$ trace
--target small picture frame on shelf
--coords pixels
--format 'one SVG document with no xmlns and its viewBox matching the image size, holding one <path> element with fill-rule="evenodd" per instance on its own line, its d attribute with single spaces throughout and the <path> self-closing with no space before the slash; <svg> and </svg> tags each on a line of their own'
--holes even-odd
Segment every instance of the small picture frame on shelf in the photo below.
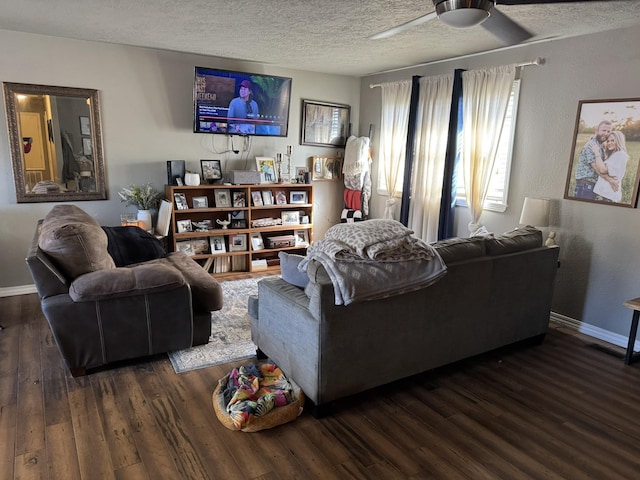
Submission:
<svg viewBox="0 0 640 480">
<path fill-rule="evenodd" d="M 247 234 L 238 234 L 234 235 L 230 238 L 230 249 L 232 252 L 237 251 L 247 251 Z"/>
<path fill-rule="evenodd" d="M 214 228 L 212 219 L 203 219 L 205 220 L 197 221 L 193 221 L 191 222 L 193 230 L 193 231 L 200 232 L 205 232 L 211 230 Z"/>
<path fill-rule="evenodd" d="M 209 243 L 206 238 L 198 238 L 191 240 L 192 247 L 195 255 L 204 255 L 209 253 Z"/>
<path fill-rule="evenodd" d="M 228 208 L 232 206 L 231 202 L 230 191 L 229 189 L 215 189 L 215 202 L 216 208 Z"/>
<path fill-rule="evenodd" d="M 306 175 L 309 171 L 307 167 L 296 167 L 296 177 L 297 183 L 303 184 L 306 183 L 305 178 L 305 173 Z"/>
<path fill-rule="evenodd" d="M 190 240 L 186 240 L 184 241 L 180 241 L 176 242 L 176 251 L 185 253 L 187 255 L 192 256 L 195 254 L 193 248 L 193 246 Z"/>
<path fill-rule="evenodd" d="M 299 225 L 300 223 L 300 215 L 299 211 L 287 211 L 285 212 L 281 212 L 282 225 Z"/>
<path fill-rule="evenodd" d="M 307 202 L 307 192 L 305 191 L 291 191 L 290 194 L 290 198 L 289 203 L 294 204 L 306 204 Z"/>
<path fill-rule="evenodd" d="M 275 183 L 279 180 L 276 175 L 275 163 L 275 159 L 272 157 L 256 157 L 256 163 L 257 169 L 260 174 L 260 183 Z"/>
<path fill-rule="evenodd" d="M 261 192 L 259 191 L 252 191 L 251 194 L 254 207 L 255 206 L 263 206 L 263 202 Z"/>
<path fill-rule="evenodd" d="M 264 245 L 262 237 L 260 233 L 255 232 L 251 234 L 251 240 L 252 250 L 260 250 L 264 249 Z"/>
<path fill-rule="evenodd" d="M 196 209 L 208 208 L 208 198 L 205 196 L 197 196 L 192 199 L 193 208 Z"/>
<path fill-rule="evenodd" d="M 309 239 L 308 230 L 306 229 L 301 229 L 299 230 L 294 230 L 295 244 L 296 247 L 308 247 L 309 245 Z"/>
<path fill-rule="evenodd" d="M 237 207 L 239 208 L 246 207 L 246 196 L 244 191 L 234 191 L 233 193 L 232 191 L 233 201 L 233 207 Z"/>
<path fill-rule="evenodd" d="M 179 210 L 185 210 L 189 209 L 186 197 L 184 193 L 174 193 L 174 200 L 176 205 L 176 209 Z"/>
<path fill-rule="evenodd" d="M 276 204 L 279 205 L 285 205 L 287 204 L 287 200 L 286 195 L 284 191 L 278 190 L 280 191 L 276 191 L 275 196 Z"/>
<path fill-rule="evenodd" d="M 205 184 L 212 184 L 219 183 L 222 179 L 221 164 L 220 160 L 201 160 L 202 177 Z"/>
<path fill-rule="evenodd" d="M 235 229 L 242 229 L 247 228 L 247 221 L 244 219 L 232 219 L 231 221 L 230 228 Z"/>
<path fill-rule="evenodd" d="M 193 230 L 193 226 L 191 220 L 187 219 L 183 220 L 177 220 L 176 223 L 177 233 L 181 233 L 192 232 Z"/>
<path fill-rule="evenodd" d="M 232 220 L 237 219 L 245 219 L 245 212 L 246 211 L 242 210 L 231 211 L 231 218 Z"/>
<path fill-rule="evenodd" d="M 211 252 L 213 255 L 226 253 L 226 248 L 224 236 L 220 235 L 216 235 L 218 236 L 213 236 L 209 237 Z"/>
<path fill-rule="evenodd" d="M 263 192 L 262 190 L 262 195 L 263 205 L 268 206 L 273 205 L 273 195 L 271 191 L 269 190 L 264 190 Z"/>
</svg>

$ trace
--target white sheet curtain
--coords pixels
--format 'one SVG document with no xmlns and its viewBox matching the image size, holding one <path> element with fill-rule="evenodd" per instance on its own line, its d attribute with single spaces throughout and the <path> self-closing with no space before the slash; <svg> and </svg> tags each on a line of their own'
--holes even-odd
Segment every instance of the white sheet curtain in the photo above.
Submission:
<svg viewBox="0 0 640 480">
<path fill-rule="evenodd" d="M 507 65 L 481 70 L 466 71 L 462 73 L 463 89 L 463 135 L 462 154 L 466 197 L 472 220 L 469 224 L 470 234 L 481 230 L 480 218 L 488 189 L 490 177 L 498 146 L 499 138 L 502 128 L 516 69 L 516 65 Z"/>
<path fill-rule="evenodd" d="M 447 148 L 449 124 L 454 75 L 450 74 L 440 76 L 419 78 L 419 97 L 417 115 L 414 161 L 412 175 L 411 203 L 409 210 L 408 227 L 414 230 L 416 236 L 427 242 L 432 242 L 437 240 L 446 152 Z"/>
<path fill-rule="evenodd" d="M 384 219 L 394 219 L 396 197 L 402 189 L 404 167 L 411 92 L 411 80 L 406 81 L 390 82 L 381 85 L 382 95 L 382 106 L 379 162 L 384 174 L 388 195 L 384 215 Z"/>
</svg>

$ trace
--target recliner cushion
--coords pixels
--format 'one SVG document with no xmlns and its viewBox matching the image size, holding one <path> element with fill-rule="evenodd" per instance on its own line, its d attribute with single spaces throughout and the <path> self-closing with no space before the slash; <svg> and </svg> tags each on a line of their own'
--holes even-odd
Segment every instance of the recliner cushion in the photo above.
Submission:
<svg viewBox="0 0 640 480">
<path fill-rule="evenodd" d="M 463 238 L 456 237 L 439 241 L 430 244 L 435 249 L 446 264 L 484 256 L 486 253 L 485 239 L 482 237 Z"/>
<path fill-rule="evenodd" d="M 41 250 L 47 254 L 68 279 L 72 280 L 83 274 L 99 270 L 115 268 L 115 264 L 107 249 L 108 242 L 106 234 L 93 217 L 74 205 L 58 205 L 53 207 L 49 213 L 44 218 L 38 244 Z"/>
<path fill-rule="evenodd" d="M 154 259 L 162 258 L 166 255 L 166 251 L 161 241 L 153 235 L 138 227 L 132 226 L 103 227 L 102 228 L 107 235 L 108 240 L 108 244 L 107 248 L 117 267 L 121 267 Z"/>
<path fill-rule="evenodd" d="M 486 238 L 485 242 L 487 250 L 487 254 L 492 256 L 512 253 L 542 247 L 542 232 L 536 228 L 531 226 L 525 226 L 492 238 Z"/>
</svg>

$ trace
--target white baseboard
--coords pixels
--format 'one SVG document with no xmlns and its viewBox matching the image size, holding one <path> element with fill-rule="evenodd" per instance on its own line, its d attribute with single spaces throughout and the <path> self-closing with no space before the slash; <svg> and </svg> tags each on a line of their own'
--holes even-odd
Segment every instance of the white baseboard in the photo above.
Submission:
<svg viewBox="0 0 640 480">
<path fill-rule="evenodd" d="M 623 335 L 617 334 L 589 324 L 581 322 L 573 318 L 564 316 L 551 311 L 550 320 L 572 329 L 576 330 L 581 333 L 598 339 L 606 342 L 626 349 L 628 341 L 628 337 Z M 634 347 L 634 351 L 640 351 L 640 341 L 636 340 Z"/>
<path fill-rule="evenodd" d="M 11 296 L 28 294 L 37 293 L 36 287 L 32 284 L 33 285 L 25 285 L 21 286 L 9 287 L 0 288 L 0 297 L 6 297 Z"/>
</svg>

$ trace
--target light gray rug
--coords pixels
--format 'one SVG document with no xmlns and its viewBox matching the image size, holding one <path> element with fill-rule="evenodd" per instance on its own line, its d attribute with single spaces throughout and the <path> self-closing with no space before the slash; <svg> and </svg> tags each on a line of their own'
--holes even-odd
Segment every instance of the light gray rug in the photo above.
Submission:
<svg viewBox="0 0 640 480">
<path fill-rule="evenodd" d="M 257 282 L 260 278 L 245 279 L 224 281 L 220 282 L 223 293 L 224 304 L 221 310 L 212 313 L 212 334 L 208 344 L 168 353 L 171 362 L 176 373 L 180 373 L 210 366 L 232 362 L 250 357 L 256 354 L 255 346 L 251 340 L 250 321 L 247 308 L 249 295 L 257 295 L 258 291 Z"/>
</svg>

